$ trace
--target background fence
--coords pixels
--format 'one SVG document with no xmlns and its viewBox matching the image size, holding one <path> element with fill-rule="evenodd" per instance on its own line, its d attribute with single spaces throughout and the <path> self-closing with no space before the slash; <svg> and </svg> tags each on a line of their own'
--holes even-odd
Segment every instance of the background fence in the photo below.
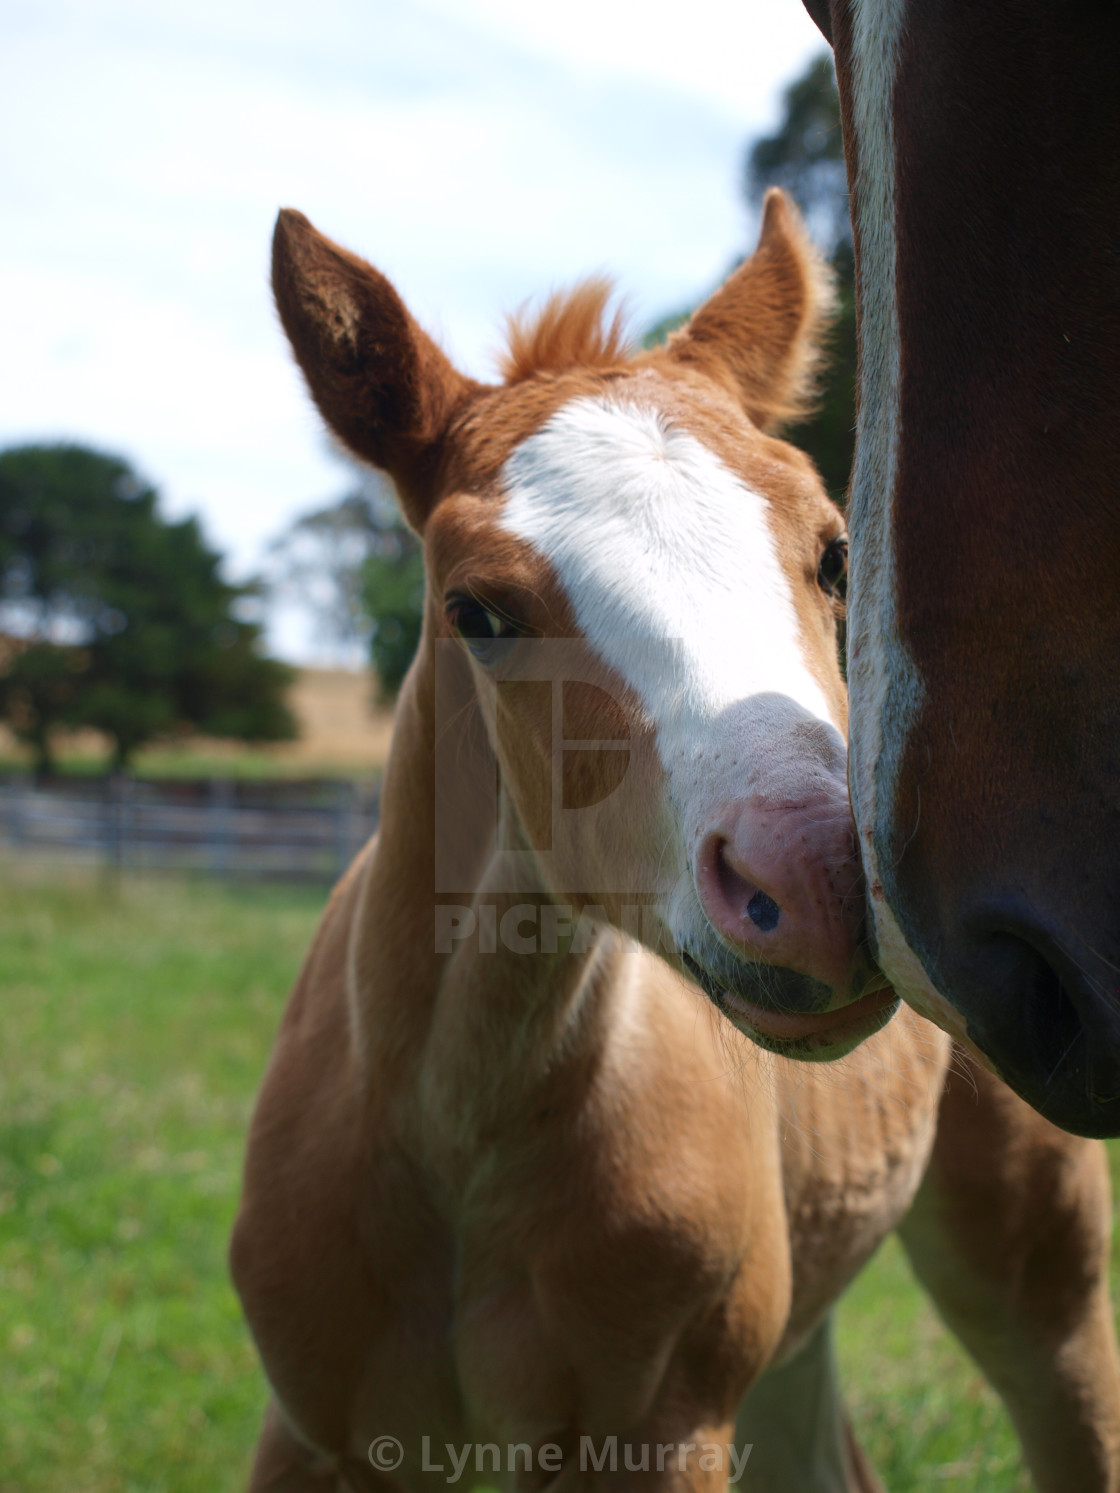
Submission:
<svg viewBox="0 0 1120 1493">
<path fill-rule="evenodd" d="M 334 880 L 377 827 L 377 787 L 348 781 L 148 780 L 116 775 L 107 778 L 61 779 L 40 785 L 25 777 L 0 778 L 0 844 L 13 853 L 59 853 L 77 862 L 99 862 L 119 868 L 188 870 L 226 876 Z"/>
</svg>

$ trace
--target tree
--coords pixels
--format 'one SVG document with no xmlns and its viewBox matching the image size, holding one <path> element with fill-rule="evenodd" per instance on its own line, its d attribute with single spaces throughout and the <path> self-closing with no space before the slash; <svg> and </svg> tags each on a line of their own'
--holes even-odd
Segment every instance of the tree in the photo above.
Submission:
<svg viewBox="0 0 1120 1493">
<path fill-rule="evenodd" d="M 744 194 L 749 202 L 760 202 L 766 190 L 772 185 L 784 188 L 798 203 L 813 236 L 830 257 L 841 245 L 851 246 L 852 239 L 838 97 L 832 58 L 828 52 L 820 54 L 784 92 L 782 121 L 774 135 L 758 139 L 748 150 L 744 173 Z"/>
<path fill-rule="evenodd" d="M 48 643 L 30 643 L 6 637 L 0 663 L 0 718 L 6 721 L 16 736 L 33 750 L 37 773 L 45 774 L 53 770 L 50 735 L 53 726 L 77 723 L 75 706 L 80 694 L 81 676 L 86 660 L 81 650 Z"/>
<path fill-rule="evenodd" d="M 369 651 L 371 624 L 363 599 L 363 574 L 366 561 L 376 545 L 378 526 L 373 495 L 362 485 L 335 502 L 299 516 L 270 546 L 271 585 L 274 592 L 292 599 L 311 617 L 316 637 L 331 653 L 349 662 Z"/>
<path fill-rule="evenodd" d="M 157 495 L 122 459 L 73 444 L 16 446 L 0 453 L 0 622 L 14 639 L 0 678 L 0 713 L 33 749 L 40 773 L 51 768 L 50 736 L 55 727 L 93 727 L 114 742 L 113 764 L 121 768 L 146 741 L 188 729 L 249 740 L 290 739 L 296 727 L 283 699 L 293 671 L 259 653 L 261 628 L 242 614 L 255 587 L 231 585 L 220 576 L 220 556 L 206 547 L 195 519 L 167 523 L 157 512 Z"/>
<path fill-rule="evenodd" d="M 830 258 L 837 277 L 839 308 L 832 334 L 828 374 L 818 411 L 811 419 L 787 432 L 790 440 L 812 455 L 835 501 L 845 501 L 854 448 L 857 347 L 854 284 L 854 260 L 838 97 L 832 58 L 826 52 L 811 62 L 805 73 L 788 87 L 783 97 L 783 116 L 777 132 L 754 143 L 747 152 L 743 186 L 748 201 L 758 204 L 769 185 L 783 186 L 797 201 L 813 235 Z"/>
<path fill-rule="evenodd" d="M 355 486 L 334 503 L 311 511 L 297 519 L 272 545 L 276 590 L 294 596 L 313 617 L 319 637 L 350 657 L 358 647 L 369 652 L 383 695 L 395 696 L 418 645 L 423 612 L 424 570 L 420 542 L 404 522 L 388 482 L 378 473 L 354 466 Z"/>
<path fill-rule="evenodd" d="M 371 655 L 383 695 L 395 696 L 416 653 L 421 633 L 425 592 L 425 574 L 422 550 L 416 537 L 398 517 L 396 527 L 385 531 L 378 547 L 368 558 L 363 572 L 363 601 L 372 624 Z"/>
<path fill-rule="evenodd" d="M 813 236 L 831 260 L 837 279 L 839 307 L 830 342 L 830 358 L 818 411 L 812 418 L 787 432 L 788 438 L 811 455 L 835 501 L 844 502 L 853 456 L 856 353 L 854 265 L 838 98 L 831 55 L 822 53 L 784 93 L 782 120 L 776 133 L 752 143 L 747 152 L 742 186 L 747 201 L 757 207 L 769 185 L 784 187 L 798 203 Z M 689 317 L 689 311 L 676 311 L 661 317 L 642 338 L 647 347 L 663 340 Z"/>
</svg>

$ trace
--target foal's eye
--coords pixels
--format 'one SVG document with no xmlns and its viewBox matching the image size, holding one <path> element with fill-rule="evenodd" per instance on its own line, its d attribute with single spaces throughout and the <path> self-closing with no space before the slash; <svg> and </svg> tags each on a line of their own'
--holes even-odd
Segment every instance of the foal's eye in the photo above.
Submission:
<svg viewBox="0 0 1120 1493">
<path fill-rule="evenodd" d="M 844 597 L 846 586 L 848 563 L 848 541 L 846 536 L 841 536 L 830 543 L 825 550 L 818 567 L 818 582 L 823 590 L 830 596 Z"/>
<path fill-rule="evenodd" d="M 517 630 L 509 620 L 490 611 L 471 598 L 456 597 L 447 601 L 446 614 L 450 625 L 463 640 L 473 656 L 484 664 L 495 664 L 506 655 L 517 635 Z"/>
</svg>

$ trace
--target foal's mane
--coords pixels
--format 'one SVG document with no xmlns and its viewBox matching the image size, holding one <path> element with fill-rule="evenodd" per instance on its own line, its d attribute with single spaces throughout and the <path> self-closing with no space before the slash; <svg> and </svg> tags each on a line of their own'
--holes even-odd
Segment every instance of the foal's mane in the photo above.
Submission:
<svg viewBox="0 0 1120 1493">
<path fill-rule="evenodd" d="M 567 371 L 575 367 L 594 368 L 616 367 L 627 361 L 631 350 L 620 309 L 607 321 L 607 307 L 613 292 L 612 282 L 604 276 L 582 281 L 570 290 L 553 293 L 536 314 L 525 308 L 507 318 L 507 346 L 499 358 L 499 370 L 507 385 L 520 382 L 540 373 Z"/>
</svg>

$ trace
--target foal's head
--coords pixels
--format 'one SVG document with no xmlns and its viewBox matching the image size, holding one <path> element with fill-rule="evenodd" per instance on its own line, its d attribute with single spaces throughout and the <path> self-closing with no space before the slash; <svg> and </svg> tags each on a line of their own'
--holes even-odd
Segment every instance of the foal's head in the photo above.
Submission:
<svg viewBox="0 0 1120 1493">
<path fill-rule="evenodd" d="M 846 554 L 843 523 L 808 459 L 771 433 L 805 406 L 829 302 L 829 281 L 788 202 L 777 192 L 768 198 L 758 250 L 662 349 L 629 356 L 616 326 L 603 327 L 603 286 L 550 302 L 535 324 L 514 324 L 499 386 L 484 386 L 456 372 L 377 271 L 320 236 L 299 213 L 282 213 L 275 238 L 274 289 L 283 322 L 320 411 L 349 449 L 392 475 L 407 519 L 424 537 L 428 584 L 427 615 L 414 687 L 432 688 L 441 666 L 466 671 L 500 768 L 502 813 L 483 884 L 508 891 L 512 872 L 584 912 L 593 909 L 684 965 L 731 1020 L 766 1047 L 800 1056 L 836 1056 L 885 1023 L 895 1004 L 860 949 L 864 901 L 848 814 L 845 747 L 846 707 L 834 632 Z"/>
</svg>

